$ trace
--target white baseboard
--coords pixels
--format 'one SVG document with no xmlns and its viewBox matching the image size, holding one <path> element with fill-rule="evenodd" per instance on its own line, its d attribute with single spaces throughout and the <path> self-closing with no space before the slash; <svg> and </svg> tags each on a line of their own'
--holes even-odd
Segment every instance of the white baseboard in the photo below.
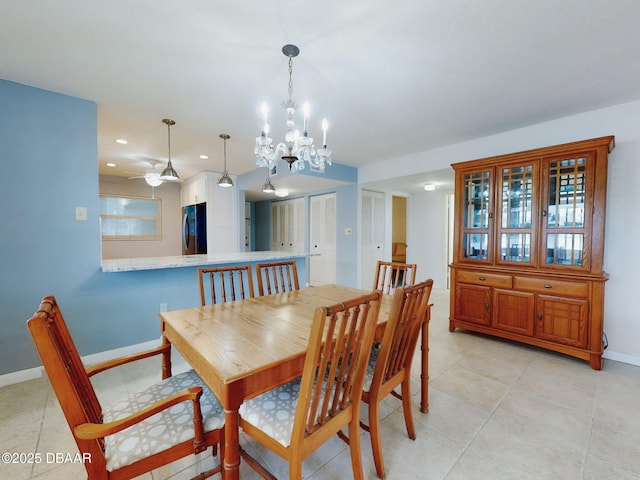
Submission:
<svg viewBox="0 0 640 480">
<path fill-rule="evenodd" d="M 6 374 L 0 375 L 0 388 L 5 386 L 24 382 L 38 378 L 42 377 L 43 370 L 43 366 L 38 367 Z"/>
<path fill-rule="evenodd" d="M 629 355 L 619 353 L 615 352 L 605 351 L 603 355 L 603 358 L 612 360 L 636 366 L 640 366 L 640 358 Z"/>
<path fill-rule="evenodd" d="M 132 354 L 151 349 L 160 345 L 161 341 L 157 340 L 151 341 L 88 355 L 83 357 L 82 360 L 85 365 L 91 365 L 99 363 L 123 356 Z M 0 388 L 6 386 L 31 380 L 41 377 L 44 370 L 42 366 L 37 367 L 11 373 L 0 375 Z"/>
<path fill-rule="evenodd" d="M 161 339 L 159 340 L 154 340 L 146 342 L 103 352 L 100 352 L 82 357 L 83 363 L 88 366 L 92 365 L 120 357 L 140 352 L 158 347 L 161 343 Z"/>
</svg>

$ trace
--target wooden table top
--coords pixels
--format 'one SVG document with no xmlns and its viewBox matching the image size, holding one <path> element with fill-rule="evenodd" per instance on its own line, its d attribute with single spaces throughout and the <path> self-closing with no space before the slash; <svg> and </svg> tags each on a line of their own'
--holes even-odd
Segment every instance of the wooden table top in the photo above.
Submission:
<svg viewBox="0 0 640 480">
<path fill-rule="evenodd" d="M 185 358 L 198 371 L 209 371 L 222 384 L 232 383 L 268 367 L 302 357 L 306 350 L 314 311 L 317 307 L 332 305 L 361 295 L 369 291 L 336 285 L 325 285 L 314 287 L 308 287 L 301 290 L 237 301 L 190 308 L 160 314 L 167 335 Z M 386 322 L 393 297 L 383 294 L 378 323 Z"/>
</svg>

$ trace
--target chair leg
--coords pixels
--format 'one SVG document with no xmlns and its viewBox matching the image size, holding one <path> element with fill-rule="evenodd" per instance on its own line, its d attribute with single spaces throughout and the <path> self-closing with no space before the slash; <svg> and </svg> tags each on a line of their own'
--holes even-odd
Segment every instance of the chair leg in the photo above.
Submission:
<svg viewBox="0 0 640 480">
<path fill-rule="evenodd" d="M 301 480 L 302 478 L 302 464 L 301 460 L 295 459 L 297 460 L 292 460 L 289 464 L 289 479 L 292 480 Z"/>
<path fill-rule="evenodd" d="M 368 430 L 370 433 L 372 450 L 377 476 L 383 480 L 385 477 L 385 471 L 382 453 L 382 447 L 380 434 L 379 415 L 379 403 L 375 401 L 369 404 L 369 421 Z"/>
<path fill-rule="evenodd" d="M 358 415 L 355 415 L 349 424 L 349 443 L 354 480 L 364 480 L 364 477 L 360 444 L 360 428 Z"/>
<path fill-rule="evenodd" d="M 408 374 L 401 384 L 402 398 L 403 410 L 408 437 L 415 441 L 416 436 L 412 410 L 410 388 L 410 379 Z"/>
</svg>

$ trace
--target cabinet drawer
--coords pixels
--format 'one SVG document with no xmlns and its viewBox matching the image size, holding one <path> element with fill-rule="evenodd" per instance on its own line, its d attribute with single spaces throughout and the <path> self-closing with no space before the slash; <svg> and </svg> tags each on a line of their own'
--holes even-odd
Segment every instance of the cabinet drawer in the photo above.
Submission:
<svg viewBox="0 0 640 480">
<path fill-rule="evenodd" d="M 514 279 L 514 289 L 521 290 L 526 290 L 554 295 L 564 295 L 580 297 L 587 297 L 589 292 L 589 284 L 586 282 L 575 282 L 524 277 L 516 277 Z"/>
<path fill-rule="evenodd" d="M 509 275 L 491 274 L 466 271 L 456 271 L 456 280 L 459 282 L 503 288 L 512 288 L 512 277 Z"/>
</svg>

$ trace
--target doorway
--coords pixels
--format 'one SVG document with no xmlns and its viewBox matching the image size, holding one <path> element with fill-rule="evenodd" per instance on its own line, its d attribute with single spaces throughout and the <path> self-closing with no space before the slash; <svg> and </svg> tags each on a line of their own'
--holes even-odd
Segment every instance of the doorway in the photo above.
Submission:
<svg viewBox="0 0 640 480">
<path fill-rule="evenodd" d="M 366 190 L 362 190 L 361 203 L 362 203 L 361 234 L 361 279 L 360 283 L 362 288 L 371 288 L 373 281 L 378 260 L 384 260 L 385 228 L 385 193 Z"/>
<path fill-rule="evenodd" d="M 336 193 L 310 196 L 310 252 L 317 255 L 312 255 L 309 260 L 309 281 L 312 286 L 336 283 L 336 223 L 337 219 L 336 204 Z"/>
<path fill-rule="evenodd" d="M 391 260 L 394 262 L 406 263 L 407 259 L 407 242 L 406 244 L 407 236 L 407 201 L 406 197 L 392 196 L 392 233 Z"/>
</svg>

